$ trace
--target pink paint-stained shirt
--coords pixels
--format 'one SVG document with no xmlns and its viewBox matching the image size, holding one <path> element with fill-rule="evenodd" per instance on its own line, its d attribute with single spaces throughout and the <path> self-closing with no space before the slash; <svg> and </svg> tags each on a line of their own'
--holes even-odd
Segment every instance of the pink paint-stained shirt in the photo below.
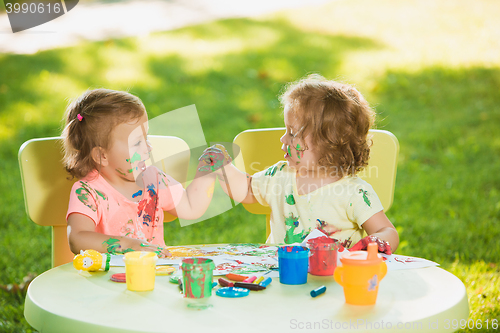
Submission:
<svg viewBox="0 0 500 333">
<path fill-rule="evenodd" d="M 164 211 L 172 210 L 179 202 L 183 194 L 183 188 L 181 184 L 152 165 L 146 169 L 143 174 L 144 187 L 141 200 L 136 202 L 129 200 L 114 188 L 95 170 L 74 184 L 71 190 L 69 204 L 66 219 L 73 213 L 80 213 L 92 219 L 95 224 L 95 232 L 113 236 L 125 236 L 142 240 L 165 247 L 163 228 Z"/>
</svg>

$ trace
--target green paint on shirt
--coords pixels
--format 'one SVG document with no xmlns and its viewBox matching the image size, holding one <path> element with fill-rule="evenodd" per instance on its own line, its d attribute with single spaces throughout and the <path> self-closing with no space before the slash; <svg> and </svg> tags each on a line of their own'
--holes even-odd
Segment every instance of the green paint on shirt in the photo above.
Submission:
<svg viewBox="0 0 500 333">
<path fill-rule="evenodd" d="M 362 193 L 364 201 L 369 207 L 371 207 L 371 203 L 368 197 L 368 191 L 364 191 L 363 189 L 359 189 L 359 193 L 361 194 Z"/>
<path fill-rule="evenodd" d="M 277 171 L 277 166 L 275 165 L 270 167 L 269 167 L 266 172 L 265 175 L 267 176 L 271 176 L 271 177 L 275 175 Z"/>
</svg>

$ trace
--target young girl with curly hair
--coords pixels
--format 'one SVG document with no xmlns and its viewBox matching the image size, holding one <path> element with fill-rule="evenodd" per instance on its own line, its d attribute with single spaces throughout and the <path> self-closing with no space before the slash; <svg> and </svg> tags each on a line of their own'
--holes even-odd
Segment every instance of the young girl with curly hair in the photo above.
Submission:
<svg viewBox="0 0 500 333">
<path fill-rule="evenodd" d="M 284 109 L 285 134 L 280 138 L 285 161 L 281 161 L 267 169 L 251 176 L 240 171 L 229 163 L 225 168 L 227 183 L 220 181 L 224 188 L 237 201 L 244 203 L 258 202 L 271 207 L 271 233 L 268 239 L 269 243 L 289 243 L 300 242 L 314 229 L 319 229 L 329 236 L 339 240 L 348 246 L 355 244 L 351 249 L 365 249 L 369 242 L 378 242 L 380 252 L 390 253 L 397 248 L 399 241 L 398 233 L 384 212 L 380 200 L 370 185 L 355 175 L 368 164 L 370 148 L 369 130 L 374 123 L 375 113 L 359 92 L 352 86 L 329 80 L 317 75 L 311 75 L 305 78 L 290 84 L 281 98 Z M 363 238 L 364 231 L 369 235 Z"/>
</svg>

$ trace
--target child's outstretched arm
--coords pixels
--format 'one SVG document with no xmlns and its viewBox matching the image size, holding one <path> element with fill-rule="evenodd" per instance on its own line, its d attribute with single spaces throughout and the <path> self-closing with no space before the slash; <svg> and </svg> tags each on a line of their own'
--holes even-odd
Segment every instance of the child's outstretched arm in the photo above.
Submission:
<svg viewBox="0 0 500 333">
<path fill-rule="evenodd" d="M 367 249 L 367 245 L 371 242 L 376 242 L 379 246 L 379 251 L 388 254 L 392 254 L 397 248 L 399 244 L 399 236 L 397 230 L 387 217 L 383 210 L 372 216 L 362 224 L 363 229 L 367 232 L 368 236 L 362 239 L 349 250 L 362 250 Z"/>
<path fill-rule="evenodd" d="M 219 182 L 224 191 L 235 201 L 241 203 L 253 203 L 257 202 L 253 194 L 251 185 L 252 177 L 248 174 L 241 171 L 232 164 L 232 160 L 230 156 L 223 145 L 218 144 L 207 149 L 199 160 L 202 160 L 205 155 L 211 153 L 223 161 L 219 164 L 220 168 L 215 171 L 219 179 Z"/>
<path fill-rule="evenodd" d="M 230 163 L 222 169 L 220 174 L 218 174 L 219 178 L 219 182 L 225 193 L 229 195 L 234 201 L 241 203 L 253 203 L 257 202 L 256 198 L 254 197 L 253 192 L 251 185 L 252 177 L 248 174 L 240 170 Z"/>
<path fill-rule="evenodd" d="M 217 176 L 215 172 L 214 172 L 222 167 L 224 160 L 220 160 L 215 156 L 212 148 L 207 148 L 201 157 L 194 180 L 189 185 L 184 191 L 180 201 L 176 204 L 175 208 L 169 211 L 168 212 L 182 219 L 196 219 L 202 216 L 208 208 L 213 195 L 214 186 Z"/>
<path fill-rule="evenodd" d="M 171 255 L 167 250 L 148 242 L 123 236 L 111 236 L 95 232 L 95 225 L 92 219 L 85 215 L 78 213 L 73 213 L 68 216 L 67 225 L 68 223 L 68 239 L 70 248 L 73 253 L 78 254 L 82 250 L 92 249 L 102 253 L 121 254 L 132 251 L 147 251 L 156 252 L 159 257 L 166 257 Z"/>
</svg>

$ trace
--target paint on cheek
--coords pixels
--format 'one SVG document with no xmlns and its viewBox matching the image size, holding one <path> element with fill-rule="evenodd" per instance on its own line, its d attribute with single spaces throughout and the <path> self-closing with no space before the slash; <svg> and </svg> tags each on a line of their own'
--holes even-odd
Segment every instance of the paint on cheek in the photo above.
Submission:
<svg viewBox="0 0 500 333">
<path fill-rule="evenodd" d="M 123 176 L 126 176 L 126 174 L 119 169 L 115 169 L 116 172 Z"/>
<path fill-rule="evenodd" d="M 139 191 L 133 194 L 132 197 L 133 198 L 135 198 L 142 195 L 142 190 L 139 190 Z"/>
<path fill-rule="evenodd" d="M 127 171 L 128 173 L 132 173 L 134 169 L 128 169 Z"/>
<path fill-rule="evenodd" d="M 136 152 L 135 152 L 132 157 L 131 159 L 126 159 L 127 162 L 133 163 L 141 160 L 141 155 Z"/>
<path fill-rule="evenodd" d="M 301 156 L 301 148 L 299 144 L 297 144 L 297 146 L 295 148 L 297 152 L 297 156 L 300 160 Z"/>
<path fill-rule="evenodd" d="M 291 157 L 291 150 L 290 146 L 287 146 L 287 151 L 289 156 Z"/>
</svg>

